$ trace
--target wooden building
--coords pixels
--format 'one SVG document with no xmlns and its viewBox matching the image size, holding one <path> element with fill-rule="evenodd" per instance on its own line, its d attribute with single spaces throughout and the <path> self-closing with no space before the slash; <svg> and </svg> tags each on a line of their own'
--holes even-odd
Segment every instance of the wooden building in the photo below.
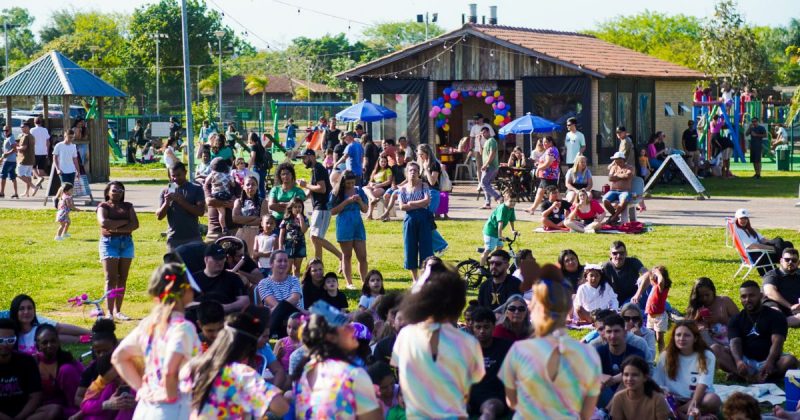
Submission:
<svg viewBox="0 0 800 420">
<path fill-rule="evenodd" d="M 606 42 L 589 35 L 547 30 L 467 23 L 461 28 L 340 73 L 337 77 L 356 82 L 359 87 L 359 96 L 391 108 L 399 114 L 397 119 L 372 124 L 372 131 L 379 138 L 394 138 L 405 135 L 415 142 L 455 146 L 462 137 L 468 135 L 474 113 L 482 113 L 492 124 L 496 111 L 481 94 L 486 90 L 490 95 L 498 90 L 512 120 L 529 112 L 562 124 L 570 117 L 578 118 L 578 127 L 587 140 L 586 154 L 594 167 L 604 167 L 618 146 L 614 130 L 617 125 L 626 126 L 632 138 L 639 145 L 645 144 L 652 133 L 659 130 L 667 133 L 667 142 L 679 147 L 681 134 L 691 116 L 690 108 L 694 84 L 704 77 L 702 73 Z M 445 89 L 458 90 L 461 99 L 449 110 L 447 131 L 439 127 L 430 112 Z M 507 140 L 522 145 L 522 136 Z M 557 144 L 562 144 L 562 133 L 556 133 Z"/>
</svg>

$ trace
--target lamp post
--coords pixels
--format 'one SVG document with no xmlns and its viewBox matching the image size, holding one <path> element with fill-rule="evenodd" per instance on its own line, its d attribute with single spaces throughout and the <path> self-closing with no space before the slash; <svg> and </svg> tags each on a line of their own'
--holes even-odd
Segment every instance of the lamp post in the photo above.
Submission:
<svg viewBox="0 0 800 420">
<path fill-rule="evenodd" d="M 9 64 L 9 51 L 8 34 L 8 30 L 18 27 L 18 25 L 9 24 L 5 20 L 3 23 L 4 37 L 5 55 L 4 78 L 8 78 L 9 69 L 10 65 Z"/>
<path fill-rule="evenodd" d="M 218 75 L 218 80 L 219 90 L 218 99 L 219 125 L 218 130 L 223 130 L 222 116 L 223 118 L 222 101 L 222 52 L 221 41 L 225 34 L 225 31 L 219 30 L 214 32 L 215 35 L 218 39 L 219 58 Z"/>
<path fill-rule="evenodd" d="M 156 47 L 156 116 L 160 115 L 160 39 L 168 39 L 168 34 L 157 32 L 150 34 L 150 38 L 154 39 Z"/>
<path fill-rule="evenodd" d="M 417 15 L 417 23 L 425 23 L 425 40 L 427 41 L 429 37 L 429 30 L 428 32 L 429 23 L 433 23 L 437 22 L 438 18 L 438 13 L 432 13 L 432 17 L 427 11 L 424 15 L 420 14 Z"/>
</svg>

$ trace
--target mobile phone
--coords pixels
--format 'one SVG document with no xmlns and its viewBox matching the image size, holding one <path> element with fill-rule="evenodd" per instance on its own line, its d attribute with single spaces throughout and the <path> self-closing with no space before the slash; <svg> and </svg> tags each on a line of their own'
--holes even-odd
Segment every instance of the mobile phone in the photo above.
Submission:
<svg viewBox="0 0 800 420">
<path fill-rule="evenodd" d="M 131 389 L 130 386 L 126 385 L 122 385 L 117 390 L 119 394 L 127 393 L 129 394 L 131 393 Z"/>
<path fill-rule="evenodd" d="M 171 193 L 175 193 L 177 188 L 177 187 L 176 183 L 172 182 L 170 182 L 168 188 L 168 192 Z"/>
</svg>

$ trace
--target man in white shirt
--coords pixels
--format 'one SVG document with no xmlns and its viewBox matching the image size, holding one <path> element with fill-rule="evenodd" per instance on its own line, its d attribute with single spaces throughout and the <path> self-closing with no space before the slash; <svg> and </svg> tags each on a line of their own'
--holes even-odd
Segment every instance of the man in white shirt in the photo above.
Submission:
<svg viewBox="0 0 800 420">
<path fill-rule="evenodd" d="M 583 155 L 586 147 L 585 137 L 581 132 L 577 131 L 577 119 L 573 117 L 568 119 L 566 124 L 569 131 L 566 135 L 565 141 L 566 151 L 566 161 L 567 165 L 572 165 L 574 162 L 578 154 Z"/>
<path fill-rule="evenodd" d="M 490 125 L 485 123 L 485 120 L 482 114 L 478 113 L 473 118 L 474 120 L 474 124 L 470 130 L 470 137 L 472 148 L 472 155 L 475 159 L 478 170 L 482 168 L 483 164 L 482 159 L 482 153 L 484 145 L 487 139 L 495 136 L 495 131 Z M 483 137 L 482 130 L 485 127 L 489 129 L 489 137 Z M 481 190 L 480 183 L 478 189 Z"/>
<path fill-rule="evenodd" d="M 77 148 L 73 142 L 74 132 L 70 128 L 65 134 L 65 140 L 55 145 L 53 152 L 53 163 L 62 183 L 69 183 L 74 185 L 77 172 L 79 167 Z"/>
<path fill-rule="evenodd" d="M 35 140 L 35 162 L 33 172 L 34 175 L 39 178 L 35 185 L 40 186 L 42 183 L 46 175 L 48 150 L 50 146 L 50 135 L 47 129 L 43 125 L 43 117 L 36 117 L 34 121 L 35 127 L 30 130 L 30 134 L 34 136 Z"/>
</svg>

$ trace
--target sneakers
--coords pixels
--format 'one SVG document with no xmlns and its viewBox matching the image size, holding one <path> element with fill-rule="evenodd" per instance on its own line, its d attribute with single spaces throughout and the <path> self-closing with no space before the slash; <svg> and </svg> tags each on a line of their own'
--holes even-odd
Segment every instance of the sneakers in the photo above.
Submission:
<svg viewBox="0 0 800 420">
<path fill-rule="evenodd" d="M 71 238 L 71 234 L 67 233 L 63 234 L 62 237 L 66 239 L 67 238 Z"/>
<path fill-rule="evenodd" d="M 355 285 L 351 284 L 347 284 L 346 287 L 347 290 L 358 290 L 358 289 Z"/>
<path fill-rule="evenodd" d="M 62 241 L 65 239 L 61 236 L 56 235 L 54 238 L 55 241 Z"/>
<path fill-rule="evenodd" d="M 113 317 L 120 321 L 129 321 L 132 319 L 123 313 L 119 312 L 117 312 Z"/>
</svg>

